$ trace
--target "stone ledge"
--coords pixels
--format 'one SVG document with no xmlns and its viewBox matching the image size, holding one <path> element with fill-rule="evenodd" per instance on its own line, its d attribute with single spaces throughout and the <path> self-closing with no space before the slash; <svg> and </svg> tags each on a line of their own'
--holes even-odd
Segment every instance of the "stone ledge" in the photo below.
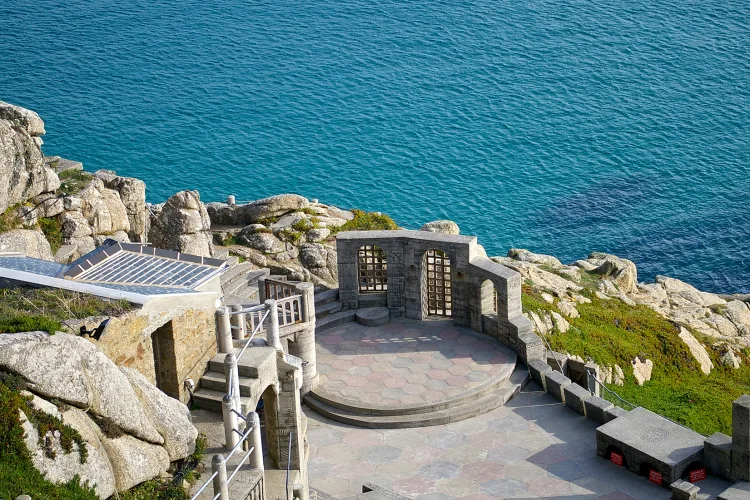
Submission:
<svg viewBox="0 0 750 500">
<path fill-rule="evenodd" d="M 565 397 L 564 388 L 572 383 L 571 380 L 555 370 L 546 375 L 546 390 L 548 393 L 564 403 L 565 401 Z"/>
<path fill-rule="evenodd" d="M 585 416 L 586 414 L 584 403 L 591 395 L 588 390 L 587 390 L 575 383 L 571 383 L 570 385 L 563 387 L 564 399 L 566 405 L 578 413 Z"/>
</svg>

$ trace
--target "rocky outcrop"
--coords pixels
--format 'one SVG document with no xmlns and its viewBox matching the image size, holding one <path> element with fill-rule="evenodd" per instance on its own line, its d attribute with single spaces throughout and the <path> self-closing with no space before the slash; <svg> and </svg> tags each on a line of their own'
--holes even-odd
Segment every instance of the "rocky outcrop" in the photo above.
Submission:
<svg viewBox="0 0 750 500">
<path fill-rule="evenodd" d="M 53 258 L 50 246 L 43 233 L 39 231 L 22 229 L 16 229 L 0 234 L 0 252 L 17 252 L 34 258 L 46 260 L 53 260 Z"/>
<path fill-rule="evenodd" d="M 211 222 L 206 209 L 200 200 L 200 194 L 196 191 L 182 191 L 170 197 L 163 206 L 153 222 L 150 235 L 151 242 L 156 247 L 196 255 L 210 257 L 213 253 L 213 245 L 211 231 Z"/>
<path fill-rule="evenodd" d="M 447 234 L 458 235 L 460 232 L 459 226 L 455 222 L 448 220 L 437 220 L 424 224 L 420 229 L 420 231 L 434 232 Z"/>
<path fill-rule="evenodd" d="M 206 207 L 211 220 L 216 224 L 231 225 L 246 225 L 256 223 L 269 218 L 279 217 L 290 212 L 308 208 L 311 204 L 307 198 L 294 194 L 281 194 L 240 205 L 229 205 L 222 203 L 209 203 Z"/>
<path fill-rule="evenodd" d="M 600 276 L 606 277 L 617 285 L 620 290 L 625 293 L 631 293 L 637 290 L 637 270 L 635 265 L 632 261 L 609 254 L 594 252 L 589 255 L 587 261 L 596 267 L 589 271 Z"/>
<path fill-rule="evenodd" d="M 687 346 L 693 356 L 699 364 L 701 371 L 705 374 L 709 374 L 713 368 L 713 364 L 706 349 L 688 330 L 681 326 L 679 336 Z"/>
<path fill-rule="evenodd" d="M 90 342 L 80 337 L 59 333 L 52 335 L 39 332 L 0 335 L 0 369 L 22 375 L 29 383 L 28 388 L 35 395 L 31 406 L 62 419 L 63 423 L 77 430 L 86 443 L 88 458 L 81 464 L 77 444 L 69 454 L 62 450 L 59 435 L 53 432 L 45 437 L 45 449 L 40 448 L 36 429 L 22 416 L 27 445 L 35 465 L 52 482 L 68 482 L 76 473 L 95 488 L 100 497 L 104 498 L 164 473 L 172 461 L 184 458 L 193 452 L 197 431 L 191 424 L 188 410 L 182 403 L 167 396 L 152 385 L 139 373 L 127 368 L 120 369 Z M 55 399 L 73 406 L 60 409 L 44 399 Z M 106 433 L 98 423 L 100 418 L 108 422 Z M 55 455 L 54 460 L 48 457 L 50 446 Z"/>
<path fill-rule="evenodd" d="M 633 374 L 635 380 L 638 385 L 642 385 L 651 379 L 653 368 L 653 363 L 650 359 L 641 360 L 638 356 L 632 360 L 632 364 Z"/>
<path fill-rule="evenodd" d="M 550 266 L 554 268 L 560 268 L 564 266 L 557 258 L 549 255 L 537 254 L 524 249 L 511 248 L 508 252 L 507 257 L 517 261 L 526 262 L 537 264 Z"/>
<path fill-rule="evenodd" d="M 56 190 L 61 185 L 56 173 L 44 163 L 41 147 L 42 142 L 40 136 L 44 134 L 44 124 L 37 114 L 29 110 L 0 101 L 0 213 L 12 206 L 32 198 L 42 193 Z"/>
<path fill-rule="evenodd" d="M 134 178 L 118 176 L 115 172 L 108 170 L 100 170 L 95 173 L 96 178 L 100 178 L 106 187 L 118 193 L 126 212 L 130 228 L 128 232 L 128 236 L 131 242 L 146 243 L 148 239 L 149 219 L 146 206 L 146 185 L 142 180 Z"/>
</svg>

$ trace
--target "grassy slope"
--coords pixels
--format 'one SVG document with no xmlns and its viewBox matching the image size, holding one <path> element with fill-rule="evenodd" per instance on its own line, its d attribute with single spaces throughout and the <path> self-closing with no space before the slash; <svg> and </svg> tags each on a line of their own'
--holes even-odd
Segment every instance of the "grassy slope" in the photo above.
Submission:
<svg viewBox="0 0 750 500">
<path fill-rule="evenodd" d="M 707 376 L 700 371 L 699 366 L 679 337 L 677 327 L 654 311 L 643 305 L 630 306 L 618 299 L 602 300 L 589 293 L 592 303 L 577 305 L 581 317 L 570 320 L 571 328 L 564 334 L 557 331 L 546 336 L 553 349 L 590 358 L 603 365 L 619 364 L 625 373 L 625 386 L 608 385 L 630 403 L 645 407 L 704 434 L 709 434 L 718 431 L 731 435 L 731 402 L 744 393 L 750 393 L 750 368 L 746 362 L 737 370 L 720 366 L 717 353 L 709 350 L 716 368 Z M 639 354 L 655 362 L 651 380 L 640 387 L 634 382 L 630 361 Z M 556 310 L 555 306 L 544 301 L 538 290 L 526 284 L 523 288 L 523 305 L 525 311 L 539 311 Z M 605 395 L 613 402 L 617 402 L 613 396 Z"/>
</svg>

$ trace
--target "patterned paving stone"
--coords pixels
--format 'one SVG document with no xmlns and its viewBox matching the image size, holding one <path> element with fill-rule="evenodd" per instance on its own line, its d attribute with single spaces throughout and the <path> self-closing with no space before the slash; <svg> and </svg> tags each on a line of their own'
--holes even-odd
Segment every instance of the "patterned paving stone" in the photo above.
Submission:
<svg viewBox="0 0 750 500">
<path fill-rule="evenodd" d="M 402 449 L 391 446 L 384 445 L 380 446 L 370 446 L 360 449 L 359 454 L 362 460 L 372 463 L 381 463 L 392 462 L 398 459 L 402 453 Z"/>
<path fill-rule="evenodd" d="M 484 482 L 480 484 L 480 488 L 481 492 L 498 497 L 503 498 L 511 497 L 523 494 L 527 492 L 527 483 L 524 481 L 512 479 L 497 479 Z"/>
<path fill-rule="evenodd" d="M 437 480 L 452 478 L 456 477 L 460 473 L 460 468 L 455 464 L 443 461 L 435 461 L 426 464 L 419 468 L 418 475 Z"/>
<path fill-rule="evenodd" d="M 379 398 L 373 394 L 380 394 L 379 405 L 434 402 L 466 392 L 489 379 L 491 369 L 497 374 L 501 373 L 512 354 L 478 339 L 474 333 L 446 321 L 424 322 L 397 319 L 381 327 L 370 328 L 354 323 L 346 324 L 323 333 L 317 338 L 319 371 L 322 375 L 320 385 L 322 389 L 356 403 L 370 404 Z M 359 393 L 343 387 L 362 388 Z M 487 359 L 496 359 L 500 364 L 494 365 Z M 480 346 L 484 351 L 478 354 L 476 346 Z M 357 377 L 366 377 L 366 382 Z M 446 386 L 454 388 L 445 391 Z"/>
</svg>

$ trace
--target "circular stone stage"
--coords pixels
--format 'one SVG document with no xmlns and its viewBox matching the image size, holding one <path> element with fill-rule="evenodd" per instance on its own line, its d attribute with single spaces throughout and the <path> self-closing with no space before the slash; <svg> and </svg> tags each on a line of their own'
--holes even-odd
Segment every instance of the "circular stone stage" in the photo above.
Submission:
<svg viewBox="0 0 750 500">
<path fill-rule="evenodd" d="M 418 321 L 403 319 L 395 319 L 383 326 L 369 327 L 353 322 L 322 332 L 316 336 L 317 368 L 320 377 L 319 384 L 306 399 L 307 404 L 320 413 L 342 422 L 368 427 L 409 427 L 441 424 L 477 415 L 501 406 L 520 389 L 520 384 L 509 381 L 516 364 L 516 353 L 504 346 L 469 329 L 453 325 L 449 320 Z"/>
</svg>

